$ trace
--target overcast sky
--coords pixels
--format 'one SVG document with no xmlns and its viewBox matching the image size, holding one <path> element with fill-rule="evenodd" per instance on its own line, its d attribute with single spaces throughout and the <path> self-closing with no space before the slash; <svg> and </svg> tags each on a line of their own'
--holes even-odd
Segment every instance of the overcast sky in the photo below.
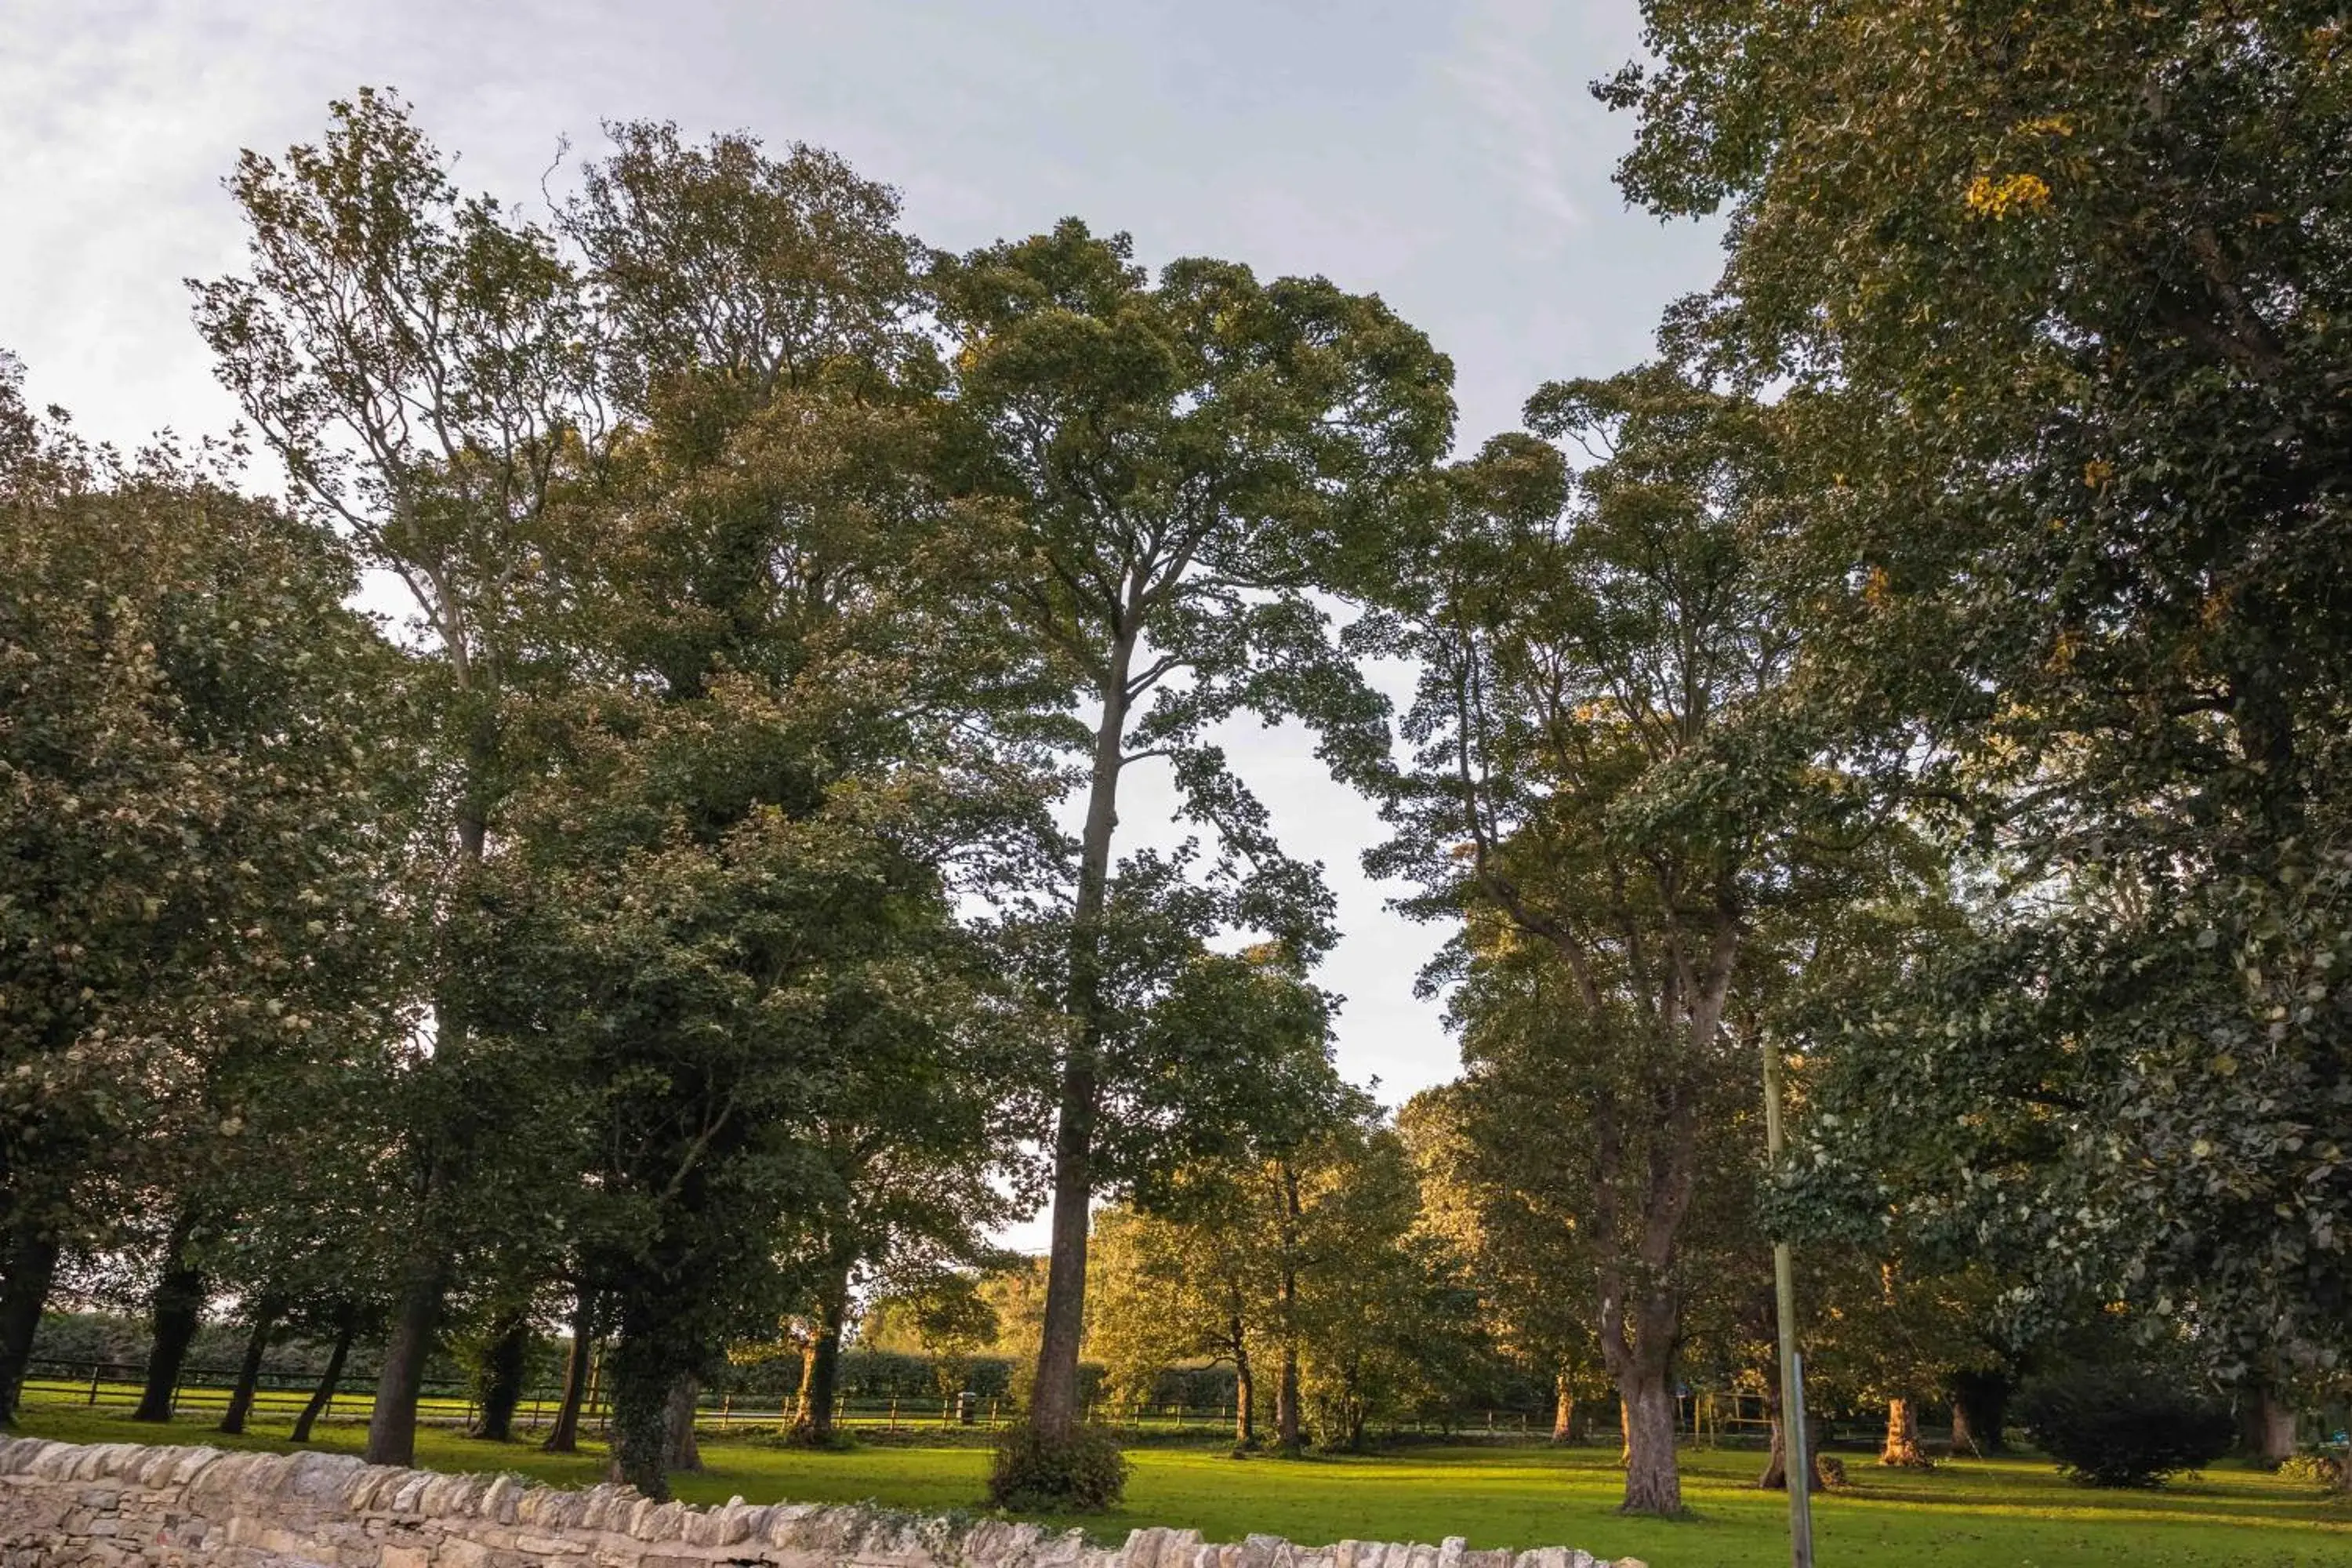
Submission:
<svg viewBox="0 0 2352 1568">
<path fill-rule="evenodd" d="M 129 444 L 164 425 L 188 435 L 226 428 L 235 415 L 188 323 L 184 279 L 236 269 L 243 240 L 219 181 L 243 146 L 271 152 L 320 134 L 327 101 L 364 83 L 397 88 L 443 148 L 460 153 L 460 184 L 532 202 L 562 140 L 593 153 L 601 120 L 650 118 L 827 146 L 904 193 L 908 224 L 929 243 L 963 249 L 1066 216 L 1134 234 L 1142 260 L 1206 253 L 1379 293 L 1455 360 L 1465 445 L 1516 424 L 1519 403 L 1543 379 L 1613 371 L 1643 358 L 1661 308 L 1714 276 L 1716 234 L 1628 212 L 1608 178 L 1629 132 L 1585 90 L 1639 47 L 1631 0 L 7 0 L 0 5 L 0 343 L 26 360 L 34 400 L 66 405 L 87 433 Z M 1323 777 L 1300 734 L 1239 736 L 1234 753 L 1298 854 L 1321 858 L 1339 896 L 1346 938 L 1322 978 L 1348 998 L 1339 1032 L 1342 1067 L 1391 1101 L 1452 1075 L 1457 1059 L 1433 1007 L 1413 1000 L 1412 976 L 1441 934 L 1397 921 L 1356 865 L 1378 826 L 1369 807 Z M 1130 839 L 1156 836 L 1149 791 L 1122 815 Z"/>
</svg>

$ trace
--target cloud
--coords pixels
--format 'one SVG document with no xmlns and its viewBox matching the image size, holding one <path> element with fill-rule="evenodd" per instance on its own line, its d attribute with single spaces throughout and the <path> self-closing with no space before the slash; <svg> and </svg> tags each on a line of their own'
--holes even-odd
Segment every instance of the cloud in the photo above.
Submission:
<svg viewBox="0 0 2352 1568">
<path fill-rule="evenodd" d="M 1570 150 L 1580 118 L 1574 106 L 1582 86 L 1559 68 L 1549 48 L 1558 7 L 1545 0 L 1479 0 L 1463 26 L 1459 45 L 1444 66 L 1444 75 L 1463 93 L 1485 131 L 1483 140 L 1531 226 L 1528 236 L 1543 250 L 1555 250 L 1591 221 L 1591 214 L 1573 193 L 1575 159 Z"/>
</svg>

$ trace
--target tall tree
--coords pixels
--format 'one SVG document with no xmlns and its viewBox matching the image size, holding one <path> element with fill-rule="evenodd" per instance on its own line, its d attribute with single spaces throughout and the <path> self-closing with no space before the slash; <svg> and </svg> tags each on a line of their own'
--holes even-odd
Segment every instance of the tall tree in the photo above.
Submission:
<svg viewBox="0 0 2352 1568">
<path fill-rule="evenodd" d="M 1244 267 L 1211 260 L 1177 261 L 1154 281 L 1131 263 L 1129 244 L 1067 220 L 1050 233 L 937 262 L 937 310 L 955 342 L 946 468 L 979 545 L 974 588 L 1056 681 L 1042 729 L 1072 755 L 1084 785 L 1083 824 L 1056 891 L 1062 936 L 1052 989 L 1068 1021 L 1057 1076 L 1049 1296 L 1030 1419 L 1048 1444 L 1066 1439 L 1079 1417 L 1077 1378 L 1090 1204 L 1122 1178 L 1103 1146 L 1134 1081 L 1114 1051 L 1118 1006 L 1108 987 L 1105 923 L 1118 896 L 1113 841 L 1125 769 L 1148 757 L 1169 762 L 1187 812 L 1244 864 L 1251 889 L 1229 917 L 1314 950 L 1324 899 L 1309 872 L 1281 861 L 1260 807 L 1226 766 L 1210 727 L 1240 710 L 1317 725 L 1334 763 L 1356 767 L 1377 743 L 1378 703 L 1335 648 L 1313 588 L 1329 581 L 1333 557 L 1363 549 L 1367 523 L 1443 449 L 1451 430 L 1450 366 L 1375 299 L 1351 296 L 1318 279 L 1260 283 Z"/>
<path fill-rule="evenodd" d="M 1454 972 L 1492 977 L 1517 1004 L 1549 1010 L 1558 1068 L 1589 1075 L 1591 1243 L 1601 1353 L 1626 1407 L 1628 1510 L 1677 1511 L 1672 1373 L 1690 1279 L 1683 1238 L 1722 1119 L 1755 1098 L 1732 1092 L 1749 1067 L 1724 1026 L 1747 944 L 1759 923 L 1842 896 L 1844 852 L 1834 831 L 1858 804 L 1815 756 L 1805 711 L 1788 695 L 1800 646 L 1782 561 L 1789 525 L 1772 411 L 1656 365 L 1602 383 L 1556 383 L 1528 407 L 1538 430 L 1581 441 L 1598 460 L 1570 485 L 1557 448 L 1527 436 L 1499 437 L 1454 474 L 1457 499 L 1439 529 L 1400 550 L 1376 646 L 1419 659 L 1424 672 L 1407 727 L 1414 762 L 1392 780 L 1386 810 L 1398 836 L 1367 865 L 1416 879 L 1426 891 L 1406 907 L 1425 917 L 1467 919 Z M 1475 987 L 1456 1000 L 1475 1049 L 1489 1013 Z"/>
<path fill-rule="evenodd" d="M 952 918 L 951 898 L 1039 833 L 1039 795 L 1019 759 L 972 731 L 1001 669 L 939 605 L 924 566 L 943 517 L 927 474 L 937 358 L 914 324 L 916 246 L 898 229 L 896 195 L 805 146 L 774 157 L 743 136 L 688 146 L 667 125 L 621 125 L 564 216 L 609 333 L 608 384 L 621 429 L 554 560 L 568 597 L 562 636 L 611 689 L 544 713 L 566 769 L 523 795 L 508 927 L 534 963 L 500 1002 L 512 1028 L 565 1044 L 604 1106 L 587 1168 L 595 1194 L 574 1273 L 608 1300 L 619 1337 L 608 1363 L 621 1474 L 659 1496 L 675 1390 L 714 1367 L 727 1342 L 813 1300 L 836 1336 L 855 1268 L 924 1225 L 953 1245 L 998 1201 L 986 1181 L 1012 1151 L 1008 1012 Z"/>
<path fill-rule="evenodd" d="M 1915 1199 L 1953 1249 L 2022 1260 L 2063 1299 L 2085 1291 L 2189 1322 L 2220 1363 L 2259 1382 L 2341 1358 L 2352 1283 L 2343 1242 L 2352 1186 L 2352 1066 L 2339 966 L 2352 942 L 2345 792 L 2352 619 L 2343 347 L 2352 250 L 2337 221 L 2351 110 L 2341 15 L 2325 4 L 1977 9 L 1920 4 L 1696 5 L 1645 5 L 1654 68 L 1627 68 L 1601 91 L 1642 118 L 1624 187 L 1658 212 L 1731 211 L 1730 260 L 1706 323 L 1731 363 L 1789 381 L 1804 446 L 1816 456 L 1811 620 L 1863 727 L 1897 737 L 1980 894 L 1973 940 L 1944 945 L 1898 990 L 1851 1008 L 1820 1088 L 1819 1158 L 1856 1204 Z"/>
<path fill-rule="evenodd" d="M 247 151 L 228 184 L 248 227 L 250 274 L 198 286 L 195 316 L 224 381 L 281 462 L 309 512 L 343 531 L 366 564 L 393 574 L 413 595 L 442 697 L 444 874 L 425 903 L 446 933 L 476 917 L 476 884 L 515 772 L 509 725 L 515 695 L 546 675 L 551 639 L 532 620 L 556 499 L 594 413 L 593 342 L 576 279 L 547 233 L 519 222 L 492 198 L 460 196 L 443 159 L 394 98 L 365 91 L 335 106 L 322 143 L 291 148 L 281 162 Z M 530 1064 L 474 1031 L 459 998 L 482 982 L 445 957 L 432 981 L 433 1049 L 412 1075 L 405 1259 L 366 1452 L 373 1462 L 408 1462 L 423 1370 L 469 1233 L 485 1187 L 472 1162 L 516 1141 L 499 1117 L 529 1102 Z"/>
</svg>

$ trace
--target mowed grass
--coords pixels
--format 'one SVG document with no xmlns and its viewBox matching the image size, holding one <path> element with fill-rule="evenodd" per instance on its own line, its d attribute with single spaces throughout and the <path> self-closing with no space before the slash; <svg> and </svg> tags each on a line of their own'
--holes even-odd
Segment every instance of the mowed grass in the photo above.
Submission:
<svg viewBox="0 0 2352 1568">
<path fill-rule="evenodd" d="M 1763 1568 L 1787 1563 L 1784 1499 L 1749 1489 L 1758 1460 L 1752 1452 L 1686 1451 L 1685 1493 L 1696 1517 L 1673 1522 L 1620 1518 L 1613 1510 L 1621 1487 L 1608 1449 L 1424 1447 L 1367 1458 L 1235 1460 L 1216 1450 L 1139 1448 L 1125 1506 L 1116 1514 L 1068 1521 L 1106 1540 L 1147 1524 L 1196 1528 L 1211 1540 L 1235 1541 L 1255 1531 L 1314 1544 L 1344 1538 L 1435 1542 L 1458 1533 L 1478 1547 L 1575 1544 L 1605 1557 L 1637 1555 L 1657 1568 Z M 2102 1492 L 2074 1486 L 2033 1460 L 1949 1461 L 1928 1474 L 1885 1471 L 1851 1456 L 1852 1490 L 1817 1500 L 1819 1559 L 1825 1568 L 2067 1568 L 2129 1564 L 2199 1565 L 2202 1568 L 2352 1568 L 2352 1508 L 2313 1489 L 2231 1466 L 2149 1492 Z M 677 1493 L 692 1501 L 866 1500 L 929 1512 L 976 1507 L 988 1457 L 982 1449 L 876 1447 L 817 1453 L 712 1439 L 702 1443 L 708 1473 L 677 1478 Z M 520 1472 L 560 1485 L 586 1485 L 602 1478 L 602 1453 L 549 1457 L 526 1445 L 490 1446 L 435 1428 L 420 1435 L 419 1463 L 440 1469 Z M 162 1428 L 92 1415 L 28 1412 L 21 1433 L 77 1442 L 171 1442 L 285 1450 L 284 1425 L 274 1421 L 243 1438 L 223 1438 L 200 1424 Z M 321 1427 L 317 1449 L 357 1451 L 359 1428 Z"/>
</svg>

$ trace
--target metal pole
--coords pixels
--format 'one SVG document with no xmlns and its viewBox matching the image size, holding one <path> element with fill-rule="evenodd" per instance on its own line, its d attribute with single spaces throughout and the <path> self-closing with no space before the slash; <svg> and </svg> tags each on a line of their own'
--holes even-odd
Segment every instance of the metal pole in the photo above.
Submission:
<svg viewBox="0 0 2352 1568">
<path fill-rule="evenodd" d="M 1801 1356 L 1797 1346 L 1792 1251 L 1787 1240 L 1775 1240 L 1773 1250 L 1784 1450 L 1784 1468 L 1787 1479 L 1792 1568 L 1814 1568 L 1810 1500 L 1811 1473 L 1804 1416 Z M 1778 1048 L 1768 1040 L 1763 1047 L 1768 1153 L 1772 1169 L 1778 1173 L 1783 1159 L 1781 1060 Z"/>
</svg>

